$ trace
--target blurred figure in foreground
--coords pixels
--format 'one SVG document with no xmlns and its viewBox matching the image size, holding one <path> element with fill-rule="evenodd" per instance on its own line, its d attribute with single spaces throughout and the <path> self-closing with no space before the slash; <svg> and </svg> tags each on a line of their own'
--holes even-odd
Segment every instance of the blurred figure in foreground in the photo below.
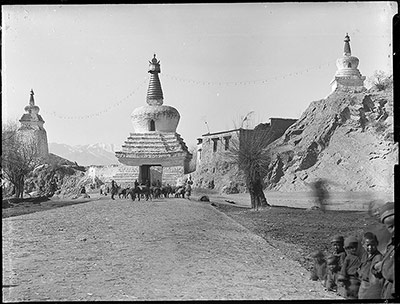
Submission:
<svg viewBox="0 0 400 304">
<path fill-rule="evenodd" d="M 325 212 L 325 206 L 327 203 L 329 196 L 329 194 L 327 188 L 327 184 L 326 180 L 322 179 L 319 179 L 313 183 L 312 186 L 314 194 L 315 202 L 315 207 L 320 209 L 321 211 Z"/>
<path fill-rule="evenodd" d="M 390 233 L 392 237 L 390 241 L 387 245 L 386 250 L 383 256 L 382 260 L 374 264 L 371 271 L 377 278 L 383 278 L 384 281 L 381 296 L 382 299 L 398 299 L 398 295 L 395 289 L 395 273 L 394 268 L 396 243 L 395 242 L 395 237 L 394 232 L 395 228 L 394 223 L 395 218 L 394 209 L 394 202 L 387 202 L 382 208 L 380 212 L 380 218 L 381 222 L 385 225 L 388 232 Z"/>
<path fill-rule="evenodd" d="M 325 286 L 326 279 L 327 273 L 327 266 L 325 258 L 323 253 L 319 250 L 317 251 L 312 253 L 311 256 L 314 260 L 314 264 L 311 273 L 310 279 L 314 281 L 321 281 L 322 285 Z"/>
</svg>

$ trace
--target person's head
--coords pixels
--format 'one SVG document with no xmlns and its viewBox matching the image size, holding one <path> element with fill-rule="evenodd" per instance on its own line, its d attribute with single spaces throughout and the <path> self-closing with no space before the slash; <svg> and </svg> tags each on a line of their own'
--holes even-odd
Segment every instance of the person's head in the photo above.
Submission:
<svg viewBox="0 0 400 304">
<path fill-rule="evenodd" d="M 390 215 L 392 216 L 389 216 L 384 219 L 384 223 L 389 233 L 393 236 L 394 236 L 395 227 L 394 220 L 394 215 Z"/>
<path fill-rule="evenodd" d="M 338 270 L 339 266 L 339 257 L 335 255 L 331 255 L 327 257 L 327 266 L 330 271 L 335 272 Z"/>
<path fill-rule="evenodd" d="M 347 253 L 347 254 L 356 255 L 357 255 L 358 247 L 358 240 L 356 237 L 352 236 L 348 237 L 347 237 L 344 242 L 344 247 Z"/>
<path fill-rule="evenodd" d="M 380 213 L 380 218 L 381 222 L 385 225 L 389 233 L 393 236 L 394 236 L 394 202 L 388 202 L 381 208 Z"/>
<path fill-rule="evenodd" d="M 324 256 L 322 252 L 323 251 L 318 250 L 314 252 L 311 255 L 311 256 L 317 263 L 321 264 L 324 260 Z"/>
<path fill-rule="evenodd" d="M 363 237 L 363 245 L 368 255 L 371 255 L 377 252 L 378 241 L 376 235 L 370 232 L 366 232 Z"/>
<path fill-rule="evenodd" d="M 344 237 L 339 235 L 335 235 L 331 240 L 332 250 L 334 254 L 337 254 L 344 251 Z"/>
</svg>

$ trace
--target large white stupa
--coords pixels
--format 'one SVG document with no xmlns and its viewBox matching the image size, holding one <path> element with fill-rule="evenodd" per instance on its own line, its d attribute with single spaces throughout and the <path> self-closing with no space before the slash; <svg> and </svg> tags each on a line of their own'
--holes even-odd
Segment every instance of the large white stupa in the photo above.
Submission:
<svg viewBox="0 0 400 304">
<path fill-rule="evenodd" d="M 163 183 L 175 184 L 177 179 L 182 178 L 184 174 L 188 173 L 190 160 L 192 156 L 182 138 L 176 131 L 180 118 L 180 114 L 174 107 L 162 104 L 164 100 L 160 80 L 158 74 L 161 73 L 160 63 L 154 54 L 154 58 L 150 61 L 149 70 L 150 78 L 146 101 L 147 105 L 134 109 L 131 115 L 133 127 L 133 131 L 122 146 L 122 151 L 116 152 L 116 156 L 121 164 L 128 166 L 139 167 L 137 178 L 139 182 L 159 180 Z M 157 167 L 157 172 L 152 173 L 152 167 Z M 122 184 L 127 181 L 119 180 Z M 118 176 L 115 177 L 118 183 Z"/>
</svg>

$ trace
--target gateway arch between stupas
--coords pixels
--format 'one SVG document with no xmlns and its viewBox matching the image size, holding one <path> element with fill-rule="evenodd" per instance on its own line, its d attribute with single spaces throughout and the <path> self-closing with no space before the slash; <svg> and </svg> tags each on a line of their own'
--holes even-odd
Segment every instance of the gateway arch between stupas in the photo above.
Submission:
<svg viewBox="0 0 400 304">
<path fill-rule="evenodd" d="M 154 58 L 150 61 L 149 69 L 150 77 L 146 100 L 147 105 L 134 109 L 131 115 L 133 127 L 133 132 L 129 136 L 122 146 L 122 151 L 115 152 L 119 162 L 123 165 L 115 177 L 116 182 L 122 185 L 132 186 L 136 178 L 141 183 L 145 183 L 148 179 L 151 184 L 159 181 L 163 184 L 175 185 L 179 179 L 183 178 L 185 174 L 189 173 L 189 165 L 192 155 L 189 151 L 184 141 L 176 131 L 180 118 L 180 114 L 173 106 L 163 105 L 164 100 L 159 75 L 161 73 L 160 62 L 154 54 Z"/>
</svg>

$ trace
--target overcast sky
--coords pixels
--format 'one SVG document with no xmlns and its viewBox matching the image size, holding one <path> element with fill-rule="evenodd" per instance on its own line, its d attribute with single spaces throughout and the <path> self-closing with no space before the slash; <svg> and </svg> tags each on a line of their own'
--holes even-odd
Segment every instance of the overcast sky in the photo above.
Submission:
<svg viewBox="0 0 400 304">
<path fill-rule="evenodd" d="M 396 2 L 360 2 L 205 4 L 98 5 L 30 5 L 2 6 L 2 121 L 20 119 L 29 100 L 30 89 L 34 90 L 36 103 L 44 120 L 49 142 L 62 143 L 71 145 L 101 143 L 109 143 L 121 146 L 133 130 L 130 115 L 135 108 L 145 105 L 149 76 L 147 70 L 154 53 L 161 62 L 160 78 L 164 95 L 164 104 L 175 107 L 182 115 L 177 130 L 189 147 L 193 147 L 198 137 L 207 132 L 217 132 L 234 128 L 250 112 L 248 123 L 243 127 L 252 127 L 259 122 L 268 122 L 270 117 L 298 118 L 311 102 L 326 97 L 331 91 L 330 83 L 336 71 L 335 60 L 343 55 L 344 37 L 349 33 L 352 55 L 360 59 L 359 69 L 362 75 L 370 77 L 376 69 L 391 73 L 392 65 L 392 17 L 398 10 Z"/>
</svg>

